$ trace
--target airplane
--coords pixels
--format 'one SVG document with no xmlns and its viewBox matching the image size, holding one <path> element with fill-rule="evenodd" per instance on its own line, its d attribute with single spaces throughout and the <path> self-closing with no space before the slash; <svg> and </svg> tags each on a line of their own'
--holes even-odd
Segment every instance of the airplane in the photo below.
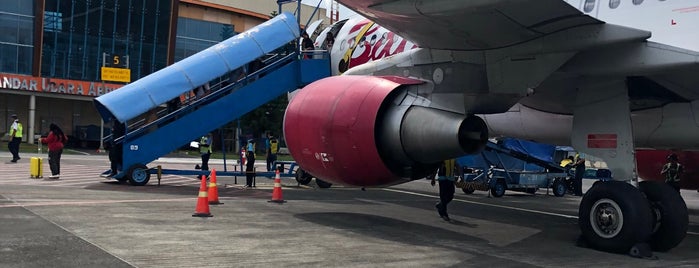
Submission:
<svg viewBox="0 0 699 268">
<path fill-rule="evenodd" d="M 561 145 L 570 144 L 578 151 L 604 159 L 613 175 L 613 181 L 595 183 L 582 198 L 579 209 L 579 228 L 589 246 L 604 251 L 620 253 L 639 252 L 649 247 L 657 251 L 668 251 L 682 242 L 688 229 L 688 212 L 682 197 L 665 183 L 650 180 L 638 182 L 638 177 L 655 178 L 660 170 L 648 161 L 665 161 L 658 155 L 679 149 L 693 159 L 699 146 L 699 122 L 695 113 L 699 112 L 699 33 L 692 28 L 698 23 L 699 0 L 676 1 L 630 0 L 433 0 L 338 0 L 344 5 L 368 19 L 350 20 L 323 30 L 336 33 L 335 42 L 330 51 L 333 71 L 342 74 L 317 81 L 296 92 L 285 111 L 284 132 L 288 150 L 302 169 L 326 182 L 359 187 L 383 187 L 420 179 L 434 173 L 441 161 L 481 151 L 489 137 L 505 136 Z M 685 163 L 693 168 L 697 163 Z"/>
</svg>

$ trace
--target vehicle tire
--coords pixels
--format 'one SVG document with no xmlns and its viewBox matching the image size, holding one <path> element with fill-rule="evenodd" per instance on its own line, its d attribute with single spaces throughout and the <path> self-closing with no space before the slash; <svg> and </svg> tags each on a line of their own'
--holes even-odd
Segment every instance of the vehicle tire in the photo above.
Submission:
<svg viewBox="0 0 699 268">
<path fill-rule="evenodd" d="M 653 227 L 653 214 L 649 203 L 638 189 L 625 182 L 617 181 L 609 181 L 605 182 L 596 182 L 583 197 L 579 209 L 579 224 L 584 238 L 591 247 L 604 251 L 619 253 L 628 253 L 632 246 L 640 242 L 648 241 L 652 233 Z"/>
<path fill-rule="evenodd" d="M 538 190 L 538 188 L 527 188 L 523 191 L 526 193 L 531 194 L 535 194 Z"/>
<path fill-rule="evenodd" d="M 492 195 L 495 197 L 502 197 L 505 193 L 507 187 L 504 181 L 505 180 L 500 179 L 499 178 L 491 188 L 490 190 Z"/>
<path fill-rule="evenodd" d="M 555 179 L 552 185 L 552 191 L 555 197 L 561 197 L 565 195 L 567 191 L 567 186 L 564 180 L 562 179 Z"/>
<path fill-rule="evenodd" d="M 475 189 L 471 187 L 465 187 L 467 188 L 462 188 L 462 191 L 466 194 L 471 194 L 475 192 Z"/>
<path fill-rule="evenodd" d="M 312 178 L 312 177 L 310 174 L 299 168 L 296 172 L 295 177 L 298 183 L 303 185 L 307 185 L 311 182 Z"/>
<path fill-rule="evenodd" d="M 146 165 L 140 164 L 133 164 L 128 170 L 126 176 L 128 179 L 130 184 L 136 186 L 142 186 L 148 183 L 148 182 L 150 178 L 150 174 L 148 169 Z"/>
<path fill-rule="evenodd" d="M 648 241 L 653 250 L 665 252 L 677 246 L 686 236 L 688 225 L 688 212 L 686 204 L 682 198 L 675 189 L 665 183 L 656 181 L 644 181 L 639 183 L 639 190 L 644 193 L 650 204 L 655 216 L 655 226 L 654 231 L 649 241 Z"/>
<path fill-rule="evenodd" d="M 329 188 L 333 185 L 331 183 L 320 180 L 321 179 L 316 178 L 315 181 L 316 179 L 316 184 L 317 184 L 319 188 Z"/>
</svg>

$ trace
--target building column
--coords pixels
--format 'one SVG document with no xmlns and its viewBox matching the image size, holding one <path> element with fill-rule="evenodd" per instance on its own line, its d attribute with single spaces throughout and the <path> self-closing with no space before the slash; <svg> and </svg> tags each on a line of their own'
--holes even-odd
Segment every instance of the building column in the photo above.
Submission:
<svg viewBox="0 0 699 268">
<path fill-rule="evenodd" d="M 30 144 L 34 144 L 35 115 L 36 97 L 36 96 L 32 94 L 31 96 L 30 94 L 29 105 L 29 117 L 27 122 L 29 127 L 28 129 L 27 136 L 27 143 Z"/>
</svg>

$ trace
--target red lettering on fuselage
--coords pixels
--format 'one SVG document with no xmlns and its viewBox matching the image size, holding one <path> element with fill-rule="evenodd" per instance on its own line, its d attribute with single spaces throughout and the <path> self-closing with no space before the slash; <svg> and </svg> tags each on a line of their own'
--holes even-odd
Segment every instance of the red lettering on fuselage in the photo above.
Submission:
<svg viewBox="0 0 699 268">
<path fill-rule="evenodd" d="M 387 30 L 375 24 L 370 27 L 364 34 L 361 33 L 363 28 L 367 25 L 368 21 L 363 21 L 353 25 L 346 39 L 350 56 L 349 65 L 348 63 L 344 69 L 341 63 L 339 70 L 343 72 L 352 67 L 358 66 L 368 62 L 377 60 L 397 54 L 406 51 L 406 48 L 411 49 L 416 48 L 417 46 Z"/>
</svg>

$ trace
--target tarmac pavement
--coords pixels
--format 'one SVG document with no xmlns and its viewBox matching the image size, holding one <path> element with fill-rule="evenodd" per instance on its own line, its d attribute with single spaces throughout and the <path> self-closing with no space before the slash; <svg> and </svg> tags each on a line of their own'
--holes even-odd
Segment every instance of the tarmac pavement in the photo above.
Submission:
<svg viewBox="0 0 699 268">
<path fill-rule="evenodd" d="M 683 190 L 682 194 L 690 209 L 690 229 L 686 239 L 676 248 L 666 253 L 656 253 L 657 260 L 638 259 L 576 246 L 575 242 L 580 233 L 577 223 L 577 207 L 581 198 L 569 196 L 557 198 L 541 190 L 535 195 L 507 191 L 503 198 L 489 198 L 485 191 L 467 195 L 457 191 L 456 199 L 448 206 L 452 222 L 441 221 L 434 208 L 439 190 L 424 179 L 384 189 L 333 188 L 320 190 L 314 184 L 298 187 L 294 179 L 283 178 L 283 196 L 287 203 L 281 205 L 267 202 L 271 198 L 272 180 L 258 177 L 257 188 L 247 189 L 241 187 L 243 178 L 218 177 L 220 199 L 224 204 L 210 207 L 213 218 L 193 218 L 199 183 L 193 176 L 164 175 L 159 187 L 153 177 L 147 186 L 135 187 L 98 177 L 109 165 L 106 156 L 78 155 L 63 155 L 61 180 L 28 179 L 29 153 L 18 164 L 5 164 L 10 158 L 6 152 L 0 152 L 0 267 L 373 267 L 475 267 L 480 266 L 515 267 L 578 267 L 601 266 L 634 267 L 696 267 L 699 263 L 699 192 Z M 169 160 L 161 159 L 148 166 L 159 164 L 166 168 L 192 169 L 198 158 Z M 223 164 L 213 161 L 212 168 L 221 169 Z M 586 188 L 593 183 L 585 180 Z"/>
</svg>

